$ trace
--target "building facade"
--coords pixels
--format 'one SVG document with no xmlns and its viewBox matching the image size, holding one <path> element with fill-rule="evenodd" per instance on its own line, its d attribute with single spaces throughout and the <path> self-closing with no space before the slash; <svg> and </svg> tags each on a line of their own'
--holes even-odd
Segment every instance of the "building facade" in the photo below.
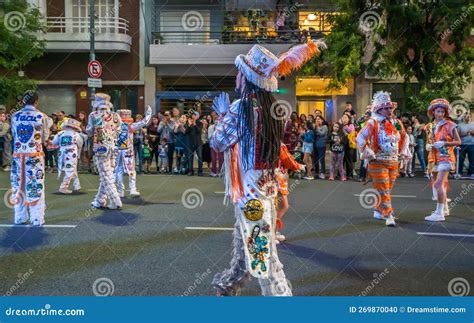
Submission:
<svg viewBox="0 0 474 323">
<path fill-rule="evenodd" d="M 25 75 L 32 79 L 37 80 L 41 99 L 41 108 L 47 113 L 63 110 L 67 114 L 76 114 L 80 111 L 89 111 L 90 103 L 87 86 L 90 39 L 89 0 L 28 0 L 31 5 L 38 7 L 44 17 L 47 31 L 43 36 L 46 41 L 46 53 L 40 58 L 34 60 L 24 68 Z M 95 51 L 96 59 L 102 63 L 103 69 L 102 78 L 103 87 L 97 90 L 111 94 L 114 107 L 129 108 L 135 112 L 143 112 L 144 102 L 144 58 L 145 44 L 143 40 L 145 33 L 144 29 L 143 8 L 140 1 L 95 0 Z"/>
</svg>

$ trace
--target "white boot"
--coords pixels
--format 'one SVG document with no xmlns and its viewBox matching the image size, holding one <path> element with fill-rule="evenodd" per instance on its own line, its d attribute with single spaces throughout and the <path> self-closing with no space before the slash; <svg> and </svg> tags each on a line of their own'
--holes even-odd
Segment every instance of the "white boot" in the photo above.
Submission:
<svg viewBox="0 0 474 323">
<path fill-rule="evenodd" d="M 136 185 L 136 175 L 137 174 L 133 173 L 129 176 L 129 181 L 130 193 L 131 197 L 136 197 L 140 196 L 140 192 L 137 190 Z"/>
<path fill-rule="evenodd" d="M 125 195 L 124 191 L 118 191 L 118 194 L 120 198 L 124 198 L 125 196 Z"/>
<path fill-rule="evenodd" d="M 427 221 L 434 222 L 440 222 L 445 221 L 444 210 L 444 203 L 437 203 L 437 207 L 435 211 L 429 216 L 425 217 L 426 222 Z"/>
<path fill-rule="evenodd" d="M 133 190 L 131 190 L 130 193 L 131 197 L 139 197 L 141 195 L 139 191 L 135 189 Z"/>
<path fill-rule="evenodd" d="M 443 209 L 444 215 L 445 217 L 450 215 L 450 210 L 447 203 L 448 202 L 444 203 L 444 207 Z"/>
<path fill-rule="evenodd" d="M 119 205 L 114 202 L 115 201 L 110 200 L 108 205 L 107 208 L 111 210 L 116 210 L 121 208 L 122 206 L 123 205 Z"/>
<path fill-rule="evenodd" d="M 61 187 L 59 190 L 60 193 L 65 194 L 72 194 L 72 191 L 66 188 Z"/>
<path fill-rule="evenodd" d="M 393 227 L 395 227 L 396 226 L 395 219 L 392 214 L 391 216 L 390 214 L 390 216 L 386 218 L 386 226 Z"/>
<path fill-rule="evenodd" d="M 380 220 L 384 220 L 383 216 L 382 215 L 379 211 L 375 210 L 374 211 L 374 216 L 373 214 L 374 219 Z"/>
</svg>

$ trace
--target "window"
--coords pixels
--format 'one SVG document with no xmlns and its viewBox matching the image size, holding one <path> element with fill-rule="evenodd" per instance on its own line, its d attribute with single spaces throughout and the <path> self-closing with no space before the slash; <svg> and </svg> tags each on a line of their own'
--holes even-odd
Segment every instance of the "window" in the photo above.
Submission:
<svg viewBox="0 0 474 323">
<path fill-rule="evenodd" d="M 202 10 L 200 11 L 181 11 L 160 11 L 160 30 L 163 43 L 207 43 L 209 40 L 210 12 Z"/>
<path fill-rule="evenodd" d="M 97 33 L 112 33 L 116 31 L 117 18 L 119 15 L 119 9 L 120 5 L 118 0 L 95 0 L 95 27 Z M 89 0 L 70 0 L 70 5 L 72 21 L 72 32 L 85 33 L 89 32 Z"/>
</svg>

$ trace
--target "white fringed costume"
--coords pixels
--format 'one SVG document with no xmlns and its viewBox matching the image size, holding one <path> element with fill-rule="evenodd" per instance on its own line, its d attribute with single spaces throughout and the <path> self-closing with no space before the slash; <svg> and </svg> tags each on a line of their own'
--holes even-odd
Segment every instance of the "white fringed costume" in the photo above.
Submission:
<svg viewBox="0 0 474 323">
<path fill-rule="evenodd" d="M 22 109 L 12 115 L 11 120 L 11 126 L 13 138 L 13 153 L 11 173 L 11 178 L 12 192 L 11 201 L 14 205 L 14 211 L 15 215 L 14 224 L 25 224 L 28 220 L 34 225 L 43 225 L 46 205 L 45 202 L 45 194 L 44 179 L 45 175 L 44 164 L 44 154 L 42 146 L 49 137 L 49 128 L 47 120 L 47 116 L 40 111 L 33 105 L 25 105 Z"/>
<path fill-rule="evenodd" d="M 89 136 L 93 136 L 93 146 L 94 162 L 98 170 L 100 178 L 100 183 L 98 192 L 94 200 L 91 205 L 96 208 L 106 207 L 107 199 L 109 202 L 108 209 L 114 209 L 121 208 L 122 203 L 116 188 L 114 174 L 116 156 L 115 155 L 117 137 L 120 131 L 121 119 L 119 115 L 111 110 L 112 106 L 109 95 L 101 93 L 96 93 L 93 105 L 94 111 L 89 115 L 87 128 L 86 131 Z"/>
<path fill-rule="evenodd" d="M 239 295 L 241 286 L 250 275 L 258 278 L 264 296 L 292 296 L 292 291 L 278 256 L 275 241 L 275 229 L 277 213 L 275 201 L 278 191 L 278 182 L 274 173 L 279 160 L 283 124 L 282 119 L 275 118 L 275 101 L 271 94 L 278 89 L 277 76 L 287 75 L 319 52 L 316 44 L 311 41 L 307 44 L 294 47 L 279 57 L 277 57 L 260 45 L 253 46 L 247 55 L 239 55 L 234 62 L 239 70 L 237 78 L 237 88 L 241 93 L 241 98 L 230 105 L 228 96 L 224 93 L 215 99 L 213 107 L 219 116 L 210 144 L 216 150 L 225 153 L 225 173 L 226 199 L 231 199 L 234 205 L 236 222 L 233 234 L 233 251 L 229 269 L 215 275 L 213 285 L 217 290 L 219 295 Z M 276 136 L 271 135 L 272 130 Z"/>
<path fill-rule="evenodd" d="M 129 178 L 129 183 L 130 195 L 133 197 L 140 196 L 140 192 L 137 190 L 136 183 L 136 176 L 133 140 L 134 132 L 146 126 L 151 119 L 152 111 L 151 107 L 147 106 L 147 110 L 144 119 L 134 123 L 131 114 L 131 110 L 125 109 L 118 110 L 117 112 L 120 116 L 122 121 L 117 141 L 117 157 L 115 173 L 116 175 L 116 183 L 118 192 L 121 198 L 125 196 L 125 187 L 123 181 L 124 174 L 127 174 Z"/>
<path fill-rule="evenodd" d="M 54 145 L 59 146 L 58 157 L 58 178 L 64 171 L 64 177 L 59 190 L 62 194 L 69 194 L 73 193 L 69 189 L 70 182 L 73 181 L 73 190 L 78 192 L 81 188 L 77 170 L 80 148 L 83 144 L 83 140 L 80 134 L 81 128 L 79 121 L 69 118 L 62 125 L 63 130 L 56 134 L 52 142 Z"/>
</svg>

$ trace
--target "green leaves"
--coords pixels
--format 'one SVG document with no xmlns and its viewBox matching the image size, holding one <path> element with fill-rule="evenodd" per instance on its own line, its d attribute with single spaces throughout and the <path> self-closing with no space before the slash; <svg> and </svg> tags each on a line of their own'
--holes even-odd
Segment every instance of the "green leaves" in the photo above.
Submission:
<svg viewBox="0 0 474 323">
<path fill-rule="evenodd" d="M 0 103 L 11 104 L 16 101 L 16 95 L 22 91 L 27 86 L 32 86 L 33 82 L 24 77 L 18 77 L 18 72 L 33 59 L 43 55 L 46 42 L 38 38 L 45 30 L 39 10 L 28 6 L 27 0 L 6 0 L 0 2 L 0 98 Z"/>
<path fill-rule="evenodd" d="M 365 75 L 366 70 L 372 76 L 382 79 L 397 76 L 407 83 L 417 80 L 421 92 L 411 95 L 409 105 L 414 109 L 426 109 L 426 100 L 422 103 L 418 101 L 443 96 L 451 100 L 458 97 L 471 79 L 470 68 L 473 62 L 474 50 L 466 43 L 470 37 L 474 8 L 468 1 L 453 0 L 407 1 L 358 1 L 334 0 L 338 5 L 338 14 L 332 18 L 332 32 L 325 38 L 328 48 L 319 58 L 313 60 L 302 70 L 305 75 L 321 75 L 321 71 L 332 78 L 330 87 L 338 87 L 347 83 L 348 79 Z"/>
</svg>

